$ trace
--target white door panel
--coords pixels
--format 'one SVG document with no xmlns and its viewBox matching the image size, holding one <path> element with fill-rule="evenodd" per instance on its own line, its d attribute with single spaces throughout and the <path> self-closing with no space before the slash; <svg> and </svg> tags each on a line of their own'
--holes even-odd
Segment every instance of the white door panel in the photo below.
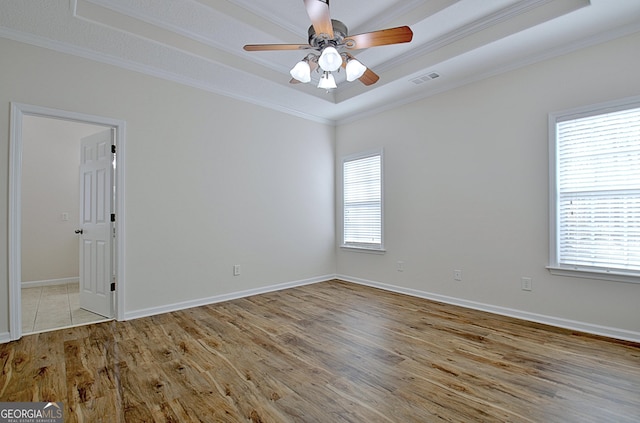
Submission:
<svg viewBox="0 0 640 423">
<path fill-rule="evenodd" d="M 81 225 L 80 266 L 80 304 L 82 308 L 107 317 L 112 317 L 112 295 L 110 289 L 112 278 L 112 224 L 111 219 L 113 187 L 113 156 L 110 149 L 114 142 L 111 129 L 81 139 L 80 189 L 80 221 Z"/>
</svg>

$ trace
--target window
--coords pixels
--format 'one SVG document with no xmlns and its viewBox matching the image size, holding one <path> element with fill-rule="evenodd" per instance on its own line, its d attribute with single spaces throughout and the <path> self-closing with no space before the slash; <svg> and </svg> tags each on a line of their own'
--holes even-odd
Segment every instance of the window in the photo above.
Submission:
<svg viewBox="0 0 640 423">
<path fill-rule="evenodd" d="M 640 190 L 640 97 L 612 103 L 550 115 L 551 225 L 551 255 L 549 269 L 556 274 L 591 277 L 640 283 Z"/>
<path fill-rule="evenodd" d="M 382 152 L 378 152 L 347 157 L 343 161 L 343 246 L 373 250 L 383 250 L 382 206 Z"/>
</svg>

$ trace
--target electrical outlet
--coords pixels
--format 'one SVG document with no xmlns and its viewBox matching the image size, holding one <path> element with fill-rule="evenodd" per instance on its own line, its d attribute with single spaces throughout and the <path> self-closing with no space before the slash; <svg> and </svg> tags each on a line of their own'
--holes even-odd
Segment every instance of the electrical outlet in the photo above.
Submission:
<svg viewBox="0 0 640 423">
<path fill-rule="evenodd" d="M 239 276 L 241 272 L 241 268 L 240 265 L 234 265 L 233 268 L 233 275 L 235 276 Z"/>
<path fill-rule="evenodd" d="M 522 277 L 521 280 L 521 289 L 525 291 L 532 291 L 532 278 L 528 277 Z"/>
<path fill-rule="evenodd" d="M 454 270 L 453 275 L 454 273 L 454 280 L 458 281 L 462 281 L 462 271 L 460 270 Z"/>
<path fill-rule="evenodd" d="M 403 272 L 404 270 L 404 263 L 403 261 L 399 261 L 397 262 L 397 266 L 396 268 L 398 272 Z"/>
</svg>

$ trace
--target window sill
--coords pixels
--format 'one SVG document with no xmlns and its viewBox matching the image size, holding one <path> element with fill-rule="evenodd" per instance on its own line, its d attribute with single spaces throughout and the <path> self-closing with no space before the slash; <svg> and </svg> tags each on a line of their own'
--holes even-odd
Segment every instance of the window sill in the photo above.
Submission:
<svg viewBox="0 0 640 423">
<path fill-rule="evenodd" d="M 346 251 L 350 251 L 367 253 L 374 254 L 382 254 L 386 253 L 386 250 L 382 248 L 373 248 L 361 246 L 347 245 L 341 245 L 340 248 Z"/>
<path fill-rule="evenodd" d="M 602 271 L 590 269 L 571 268 L 554 266 L 547 266 L 547 268 L 551 274 L 561 276 L 578 277 L 592 279 L 630 283 L 640 283 L 640 276 L 633 273 L 627 273 L 620 271 Z"/>
</svg>

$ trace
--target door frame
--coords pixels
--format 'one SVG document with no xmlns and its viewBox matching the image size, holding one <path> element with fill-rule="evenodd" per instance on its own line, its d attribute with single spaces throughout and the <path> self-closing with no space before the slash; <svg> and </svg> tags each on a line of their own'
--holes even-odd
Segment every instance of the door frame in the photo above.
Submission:
<svg viewBox="0 0 640 423">
<path fill-rule="evenodd" d="M 9 286 L 9 318 L 10 340 L 17 340 L 22 336 L 21 295 L 21 217 L 22 209 L 21 198 L 22 176 L 22 159 L 23 141 L 22 137 L 23 115 L 57 119 L 99 125 L 114 128 L 116 135 L 116 147 L 115 191 L 116 235 L 113 263 L 115 269 L 116 281 L 115 302 L 114 306 L 115 318 L 120 321 L 124 319 L 125 314 L 124 299 L 125 275 L 124 271 L 125 267 L 125 201 L 125 136 L 126 122 L 122 120 L 26 104 L 11 102 L 9 154 L 9 248 L 8 254 Z"/>
</svg>

